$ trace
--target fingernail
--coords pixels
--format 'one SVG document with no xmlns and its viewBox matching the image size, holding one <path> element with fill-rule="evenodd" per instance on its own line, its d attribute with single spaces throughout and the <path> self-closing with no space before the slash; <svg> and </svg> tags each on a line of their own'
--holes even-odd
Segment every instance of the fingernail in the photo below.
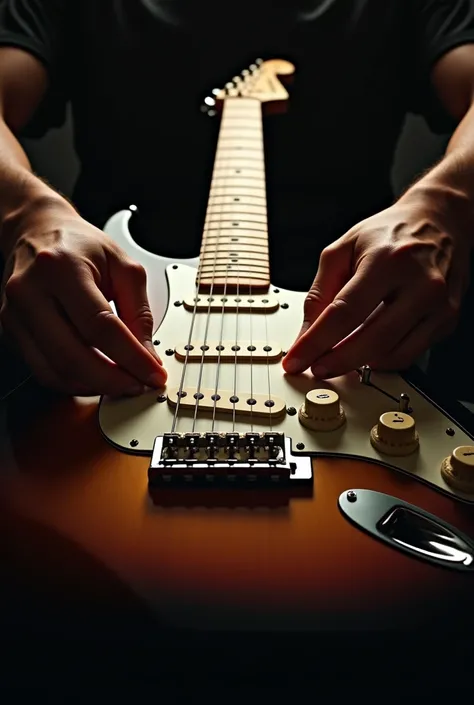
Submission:
<svg viewBox="0 0 474 705">
<path fill-rule="evenodd" d="M 313 376 L 317 377 L 322 379 L 327 377 L 329 374 L 328 370 L 325 367 L 316 365 L 318 366 L 316 366 L 312 368 L 312 372 Z"/>
<path fill-rule="evenodd" d="M 285 371 L 289 373 L 289 374 L 293 374 L 298 372 L 302 369 L 302 364 L 300 360 L 296 359 L 292 359 L 288 360 L 285 360 L 284 367 Z"/>
<path fill-rule="evenodd" d="M 147 383 L 150 387 L 154 388 L 158 388 L 162 386 L 165 382 L 167 377 L 166 373 L 163 369 L 163 374 L 154 373 L 148 378 Z"/>
</svg>

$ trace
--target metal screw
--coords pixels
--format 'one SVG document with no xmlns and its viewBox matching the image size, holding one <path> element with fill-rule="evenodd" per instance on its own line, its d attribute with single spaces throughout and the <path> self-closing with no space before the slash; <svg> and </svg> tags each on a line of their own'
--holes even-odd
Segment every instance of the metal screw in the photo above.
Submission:
<svg viewBox="0 0 474 705">
<path fill-rule="evenodd" d="M 132 439 L 130 442 L 130 446 L 133 447 L 137 447 L 139 445 L 139 441 L 135 439 Z"/>
<path fill-rule="evenodd" d="M 161 403 L 165 402 L 167 398 L 166 395 L 158 395 L 156 399 L 157 402 Z"/>
<path fill-rule="evenodd" d="M 160 344 L 160 340 L 154 340 L 153 343 L 153 345 L 158 346 Z"/>
<path fill-rule="evenodd" d="M 172 269 L 176 270 L 177 268 L 178 270 L 178 264 L 177 266 L 176 264 L 172 266 Z"/>
<path fill-rule="evenodd" d="M 291 416 L 297 415 L 296 414 L 297 412 L 295 407 L 288 407 L 287 410 L 287 414 Z"/>
<path fill-rule="evenodd" d="M 350 502 L 354 502 L 357 501 L 357 496 L 355 492 L 351 490 L 349 491 L 348 491 L 346 496 L 348 501 Z"/>
<path fill-rule="evenodd" d="M 303 450 L 305 447 L 304 443 L 300 442 L 296 444 L 296 448 L 299 450 Z"/>
<path fill-rule="evenodd" d="M 278 289 L 274 289 L 274 293 L 280 293 L 280 290 Z"/>
<path fill-rule="evenodd" d="M 287 309 L 289 308 L 289 304 L 285 303 L 283 303 L 282 305 L 281 303 L 281 308 L 283 309 Z"/>
<path fill-rule="evenodd" d="M 455 435 L 455 430 L 453 428 L 449 428 L 446 430 L 446 434 L 451 437 Z"/>
<path fill-rule="evenodd" d="M 174 353 L 175 352 L 171 349 L 167 349 L 165 353 L 168 356 L 172 356 Z"/>
<path fill-rule="evenodd" d="M 178 307 L 182 305 L 184 303 L 181 301 L 175 301 L 174 304 L 174 306 Z"/>
</svg>

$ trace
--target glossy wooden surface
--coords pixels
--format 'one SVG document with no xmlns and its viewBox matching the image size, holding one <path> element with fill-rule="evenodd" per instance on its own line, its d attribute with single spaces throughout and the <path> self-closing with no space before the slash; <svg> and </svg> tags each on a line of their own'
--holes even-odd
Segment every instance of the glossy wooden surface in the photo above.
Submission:
<svg viewBox="0 0 474 705">
<path fill-rule="evenodd" d="M 463 624 L 464 601 L 472 594 L 472 578 L 436 568 L 391 549 L 355 529 L 341 516 L 336 501 L 341 492 L 352 487 L 370 488 L 398 496 L 433 513 L 474 536 L 474 516 L 470 510 L 414 481 L 384 468 L 363 462 L 331 458 L 315 460 L 314 495 L 289 497 L 283 489 L 263 492 L 202 490 L 158 491 L 153 498 L 148 494 L 147 477 L 148 458 L 119 453 L 105 441 L 98 430 L 96 401 L 58 400 L 28 415 L 24 403 L 10 413 L 15 467 L 3 468 L 3 498 L 15 523 L 23 565 L 34 559 L 37 570 L 43 570 L 51 582 L 63 580 L 64 555 L 57 545 L 65 540 L 83 554 L 80 592 L 95 601 L 120 599 L 121 592 L 134 595 L 141 610 L 144 606 L 173 625 L 218 628 L 259 625 L 275 628 L 361 627 L 430 621 L 433 614 L 452 613 L 453 624 Z M 50 532 L 39 545 L 34 525 Z M 27 544 L 37 545 L 28 559 Z M 107 578 L 101 590 L 100 570 Z M 38 556 L 47 556 L 42 569 Z"/>
</svg>

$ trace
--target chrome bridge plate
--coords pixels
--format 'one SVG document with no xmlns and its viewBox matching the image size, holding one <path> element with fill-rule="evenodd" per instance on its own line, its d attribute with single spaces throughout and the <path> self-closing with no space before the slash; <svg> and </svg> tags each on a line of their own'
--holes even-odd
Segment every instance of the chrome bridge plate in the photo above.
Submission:
<svg viewBox="0 0 474 705">
<path fill-rule="evenodd" d="M 190 485 L 223 486 L 237 485 L 253 487 L 258 486 L 275 487 L 296 483 L 311 483 L 313 478 L 311 457 L 293 455 L 291 448 L 291 439 L 280 433 L 265 432 L 240 434 L 232 433 L 176 434 L 172 433 L 156 437 L 148 474 L 149 487 L 154 487 L 172 484 L 178 486 L 189 487 Z"/>
</svg>

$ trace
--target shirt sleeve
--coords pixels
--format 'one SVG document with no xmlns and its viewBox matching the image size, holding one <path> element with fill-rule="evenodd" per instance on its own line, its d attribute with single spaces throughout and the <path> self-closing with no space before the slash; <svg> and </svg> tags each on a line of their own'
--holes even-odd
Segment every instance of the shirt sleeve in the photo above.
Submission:
<svg viewBox="0 0 474 705">
<path fill-rule="evenodd" d="M 447 113 L 437 96 L 432 83 L 431 76 L 433 67 L 441 57 L 456 47 L 474 42 L 474 0 L 410 0 L 414 14 L 413 21 L 413 42 L 415 49 L 415 63 L 414 80 L 411 88 L 410 105 L 411 111 L 424 116 L 432 130 L 440 134 L 452 132 L 456 125 L 454 120 Z"/>
<path fill-rule="evenodd" d="M 41 136 L 50 128 L 59 126 L 64 122 L 66 106 L 68 101 L 67 81 L 64 74 L 67 63 L 67 52 L 69 28 L 70 24 L 69 19 L 74 0 L 0 0 L 0 46 L 9 46 L 22 49 L 30 53 L 43 63 L 49 74 L 49 88 L 45 97 L 30 125 L 25 129 L 24 134 L 31 137 Z"/>
</svg>

